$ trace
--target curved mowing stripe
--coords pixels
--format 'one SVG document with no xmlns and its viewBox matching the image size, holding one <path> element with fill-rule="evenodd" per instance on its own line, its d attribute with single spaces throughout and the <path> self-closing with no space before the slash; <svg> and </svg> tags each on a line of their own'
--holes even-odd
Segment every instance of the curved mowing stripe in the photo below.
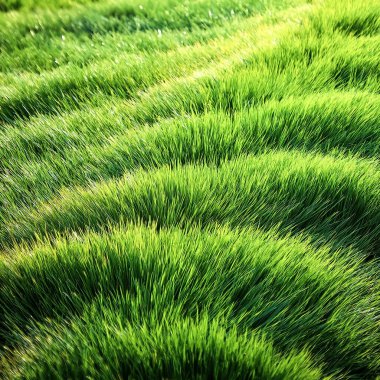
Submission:
<svg viewBox="0 0 380 380">
<path fill-rule="evenodd" d="M 205 232 L 192 228 L 186 233 L 178 229 L 162 230 L 157 233 L 154 226 L 150 228 L 129 226 L 125 229 L 113 229 L 106 234 L 97 235 L 93 233 L 69 240 L 60 239 L 55 245 L 43 244 L 29 252 L 21 250 L 5 261 L 0 273 L 3 331 L 3 339 L 9 342 L 19 343 L 20 329 L 34 335 L 33 322 L 82 314 L 94 299 L 98 299 L 99 316 L 92 315 L 88 320 L 99 321 L 110 307 L 109 318 L 118 323 L 136 326 L 151 322 L 153 326 L 162 321 L 172 321 L 184 316 L 197 319 L 201 315 L 223 318 L 227 327 L 237 327 L 240 334 L 255 329 L 271 336 L 277 347 L 288 352 L 295 348 L 301 350 L 306 344 L 326 366 L 327 373 L 338 371 L 359 371 L 370 373 L 375 370 L 379 336 L 376 328 L 379 302 L 373 295 L 378 293 L 373 267 L 362 263 L 354 256 L 342 256 L 324 248 L 315 251 L 309 245 L 291 238 L 280 239 L 271 233 L 265 234 L 255 231 L 230 231 L 224 227 Z"/>
<path fill-rule="evenodd" d="M 27 73 L 42 73 L 70 65 L 83 67 L 111 57 L 113 61 L 127 52 L 134 54 L 161 52 L 172 50 L 184 46 L 190 46 L 199 43 L 203 44 L 214 38 L 227 38 L 233 33 L 240 29 L 244 20 L 239 18 L 229 23 L 211 27 L 207 29 L 194 29 L 191 33 L 181 30 L 159 32 L 155 30 L 131 34 L 116 33 L 83 37 L 68 33 L 43 41 L 32 39 L 24 49 L 10 53 L 0 53 L 0 71 L 5 73 L 4 77 L 9 82 L 13 80 L 16 85 L 18 76 Z"/>
<path fill-rule="evenodd" d="M 57 117 L 42 116 L 29 123 L 6 127 L 0 137 L 0 144 L 4 147 L 0 153 L 1 166 L 11 168 L 13 173 L 17 173 L 16 166 L 34 159 L 42 166 L 59 165 L 59 160 L 64 160 L 68 169 L 67 159 L 74 155 L 81 158 L 81 165 L 93 165 L 99 168 L 103 161 L 117 161 L 118 153 L 146 149 L 148 155 L 157 149 L 164 150 L 169 140 L 186 145 L 193 143 L 190 135 L 200 133 L 206 136 L 220 133 L 220 139 L 226 138 L 228 131 L 232 136 L 229 146 L 235 141 L 235 149 L 242 148 L 235 153 L 247 153 L 270 147 L 277 148 L 301 148 L 328 151 L 333 148 L 337 148 L 369 156 L 378 156 L 380 151 L 380 96 L 364 92 L 345 92 L 331 91 L 320 95 L 317 100 L 314 95 L 287 98 L 281 101 L 269 101 L 262 105 L 242 111 L 238 110 L 232 115 L 221 112 L 216 112 L 177 118 L 169 121 L 159 121 L 153 128 L 141 127 L 141 131 L 135 128 L 130 132 L 134 125 L 133 114 L 143 122 L 152 118 L 160 119 L 158 114 L 144 115 L 144 105 L 132 105 L 125 102 L 111 102 L 102 107 L 78 111 Z M 215 142 L 208 141 L 211 151 L 218 149 Z M 180 159 L 173 151 L 172 161 Z M 162 115 L 169 115 L 163 106 Z M 75 178 L 76 168 L 69 178 Z M 134 141 L 139 141 L 139 147 L 135 146 Z M 221 150 L 221 158 L 225 158 Z M 96 164 L 90 161 L 96 159 Z M 205 136 L 204 140 L 211 140 Z"/>
<path fill-rule="evenodd" d="M 218 0 L 217 4 L 212 0 L 205 0 L 184 3 L 167 0 L 154 1 L 150 0 L 130 0 L 126 2 L 109 1 L 84 7 L 78 7 L 57 12 L 53 10 L 43 11 L 35 14 L 29 13 L 0 16 L 0 39 L 3 49 L 10 52 L 16 49 L 21 49 L 36 43 L 43 44 L 52 37 L 59 36 L 63 33 L 71 33 L 77 36 L 88 36 L 109 34 L 116 32 L 128 34 L 138 31 L 159 30 L 184 30 L 191 31 L 195 28 L 207 28 L 225 23 L 237 16 L 247 17 L 270 6 L 278 5 L 283 7 L 287 5 L 287 1 L 272 0 L 268 3 L 258 0 Z M 298 2 L 292 0 L 293 4 Z"/>
<path fill-rule="evenodd" d="M 204 226 L 212 222 L 227 223 L 236 226 L 257 224 L 269 227 L 279 225 L 286 230 L 300 231 L 306 229 L 327 240 L 333 239 L 340 245 L 353 244 L 375 254 L 379 246 L 380 198 L 378 185 L 380 173 L 374 161 L 333 157 L 293 152 L 273 152 L 247 158 L 243 157 L 223 164 L 219 167 L 188 166 L 171 169 L 166 167 L 150 172 L 141 171 L 134 175 L 126 175 L 123 179 L 98 184 L 88 189 L 66 190 L 62 195 L 35 209 L 27 209 L 15 213 L 13 221 L 6 221 L 1 231 L 1 243 L 3 247 L 9 245 L 12 241 L 33 240 L 35 234 L 69 230 L 79 230 L 89 227 L 97 228 L 109 222 L 114 223 L 124 219 L 134 221 L 142 219 L 147 222 L 153 220 L 161 226 L 180 225 L 199 223 Z"/>
<path fill-rule="evenodd" d="M 88 101 L 98 93 L 129 98 L 140 90 L 144 89 L 167 78 L 189 74 L 195 69 L 207 65 L 212 61 L 221 57 L 221 49 L 214 42 L 214 46 L 210 45 L 179 48 L 175 51 L 132 57 L 127 55 L 119 57 L 120 60 L 98 62 L 90 67 L 80 68 L 73 66 L 67 66 L 44 75 L 30 85 L 30 80 L 20 81 L 16 92 L 10 98 L 0 98 L 0 122 L 11 122 L 18 117 L 25 118 L 41 113 L 56 113 L 60 110 L 77 108 L 81 102 Z M 233 46 L 226 44 L 224 54 L 231 54 Z"/>
<path fill-rule="evenodd" d="M 110 323 L 109 318 L 115 318 L 106 312 L 96 315 L 86 316 L 84 320 L 75 320 L 67 327 L 60 326 L 43 331 L 31 347 L 18 353 L 24 359 L 8 376 L 14 379 L 25 378 L 31 379 L 52 377 L 105 379 L 126 378 L 142 378 L 146 379 L 161 378 L 181 379 L 186 378 L 250 379 L 287 380 L 318 380 L 322 371 L 317 367 L 313 366 L 309 355 L 305 352 L 298 353 L 294 351 L 287 355 L 279 354 L 267 339 L 250 335 L 238 335 L 235 329 L 226 329 L 215 320 L 209 321 L 206 317 L 196 323 L 191 320 L 180 318 L 173 321 L 151 325 L 134 326 L 128 324 L 122 328 L 118 322 Z M 52 354 L 57 358 L 52 364 Z M 39 341 L 49 342 L 42 345 Z"/>
</svg>

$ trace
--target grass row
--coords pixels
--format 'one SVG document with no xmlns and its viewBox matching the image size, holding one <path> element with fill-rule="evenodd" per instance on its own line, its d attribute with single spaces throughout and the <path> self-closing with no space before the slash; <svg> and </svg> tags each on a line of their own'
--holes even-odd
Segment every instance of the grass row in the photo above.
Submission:
<svg viewBox="0 0 380 380">
<path fill-rule="evenodd" d="M 21 209 L 6 221 L 0 231 L 1 245 L 5 247 L 13 242 L 33 240 L 36 234 L 49 235 L 59 231 L 98 228 L 109 223 L 117 223 L 123 220 L 134 221 L 156 222 L 160 226 L 167 226 L 192 224 L 227 223 L 233 226 L 245 226 L 254 224 L 268 228 L 278 226 L 287 231 L 309 231 L 314 234 L 316 241 L 335 240 L 338 246 L 352 245 L 374 255 L 379 249 L 378 231 L 380 224 L 380 194 L 377 185 L 379 178 L 377 161 L 283 151 L 266 153 L 256 156 L 241 157 L 221 164 L 217 167 L 195 166 L 163 167 L 153 171 L 141 170 L 132 175 L 127 173 L 123 178 L 93 185 L 88 188 L 65 191 L 48 202 L 26 210 Z M 166 154 L 171 157 L 171 151 L 167 149 Z"/>
<path fill-rule="evenodd" d="M 77 378 L 100 376 L 104 379 L 112 379 L 116 377 L 149 378 L 202 378 L 241 379 L 317 379 L 321 371 L 311 365 L 309 355 L 305 352 L 280 355 L 267 340 L 259 337 L 238 334 L 233 330 L 227 330 L 214 320 L 209 322 L 206 317 L 196 323 L 188 319 L 165 322 L 151 326 L 126 325 L 121 328 L 111 323 L 109 317 L 114 318 L 115 310 L 111 310 L 104 319 L 98 320 L 97 326 L 92 326 L 92 318 L 98 315 L 73 322 L 71 327 L 63 331 L 59 329 L 41 333 L 41 339 L 46 339 L 50 344 L 43 347 L 38 346 L 21 353 L 25 360 L 17 369 L 11 368 L 6 372 L 15 379 L 57 377 L 65 378 L 69 376 Z M 52 343 L 50 333 L 54 333 L 60 339 Z M 66 365 L 59 357 L 63 353 L 70 364 Z M 53 354 L 56 360 L 52 366 L 51 358 Z M 123 318 L 123 314 L 117 314 L 117 317 Z M 35 365 L 38 359 L 39 365 Z"/>
<path fill-rule="evenodd" d="M 206 0 L 191 2 L 183 2 L 167 0 L 158 1 L 146 0 L 135 0 L 126 2 L 111 1 L 103 2 L 96 2 L 91 5 L 73 7 L 59 11 L 49 8 L 35 12 L 23 12 L 10 15 L 0 15 L 0 24 L 4 27 L 0 35 L 4 50 L 10 52 L 39 44 L 47 47 L 49 38 L 69 34 L 76 39 L 82 37 L 115 33 L 129 34 L 138 31 L 161 30 L 186 30 L 191 31 L 197 28 L 207 28 L 225 23 L 234 18 L 241 16 L 246 17 L 258 12 L 269 5 L 281 4 L 288 4 L 277 0 L 266 2 L 259 0 L 244 1 L 240 0 L 220 0 L 216 1 Z M 11 25 L 13 29 L 13 34 L 10 29 Z"/>
<path fill-rule="evenodd" d="M 290 238 L 284 239 L 252 230 L 234 232 L 222 227 L 203 232 L 198 229 L 190 229 L 186 233 L 176 228 L 157 230 L 157 226 L 147 227 L 126 226 L 98 235 L 94 233 L 56 241 L 54 245 L 40 244 L 32 250 L 18 251 L 3 261 L 1 272 L 1 289 L 3 332 L 2 338 L 9 345 L 18 344 L 23 362 L 19 368 L 26 373 L 35 373 L 32 377 L 57 376 L 111 375 L 136 373 L 140 367 L 142 377 L 150 370 L 179 375 L 192 376 L 197 369 L 205 376 L 208 371 L 233 371 L 225 373 L 219 372 L 218 378 L 239 377 L 251 378 L 253 371 L 267 378 L 288 377 L 300 370 L 299 378 L 312 376 L 301 367 L 308 367 L 308 361 L 301 366 L 289 364 L 290 374 L 276 374 L 277 366 L 268 357 L 269 363 L 260 365 L 248 358 L 234 366 L 237 344 L 247 355 L 252 344 L 249 331 L 268 336 L 277 348 L 288 355 L 294 351 L 312 350 L 316 372 L 321 366 L 326 374 L 355 372 L 362 375 L 375 373 L 378 368 L 378 343 L 376 312 L 379 299 L 372 296 L 378 291 L 375 269 L 354 256 L 339 254 L 325 248 L 315 250 L 307 243 Z M 211 343 L 215 339 L 206 317 L 219 322 L 210 325 L 220 330 L 227 342 L 224 363 L 218 362 L 221 341 L 214 347 Z M 180 343 L 179 329 L 166 333 L 168 326 L 182 326 L 184 318 L 190 318 L 190 327 L 182 336 L 194 331 L 194 353 L 192 343 Z M 140 361 L 132 338 L 130 351 L 120 351 L 128 339 L 141 333 L 143 341 L 138 344 L 146 361 Z M 168 347 L 173 338 L 186 352 L 186 365 L 181 358 L 160 347 Z M 201 325 L 210 333 L 210 347 L 199 337 L 192 321 L 205 333 Z M 229 348 L 230 334 L 236 337 L 235 329 L 241 337 Z M 154 339 L 155 334 L 166 336 L 162 342 Z M 29 337 L 22 338 L 27 330 Z"/>
</svg>

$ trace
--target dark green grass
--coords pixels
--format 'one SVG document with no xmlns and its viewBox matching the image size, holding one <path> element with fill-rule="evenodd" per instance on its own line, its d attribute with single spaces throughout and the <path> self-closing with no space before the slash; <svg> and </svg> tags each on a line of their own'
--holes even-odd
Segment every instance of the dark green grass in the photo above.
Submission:
<svg viewBox="0 0 380 380">
<path fill-rule="evenodd" d="M 7 379 L 185 379 L 376 379 L 380 374 L 380 298 L 379 289 L 380 219 L 380 181 L 379 160 L 380 138 L 380 8 L 377 1 L 294 0 L 284 1 L 197 0 L 81 1 L 0 0 L 0 377 Z"/>
</svg>

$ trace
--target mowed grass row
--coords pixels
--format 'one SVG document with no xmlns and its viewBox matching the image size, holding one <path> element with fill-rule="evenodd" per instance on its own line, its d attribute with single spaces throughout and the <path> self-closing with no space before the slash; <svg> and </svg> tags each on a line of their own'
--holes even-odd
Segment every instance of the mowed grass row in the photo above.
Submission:
<svg viewBox="0 0 380 380">
<path fill-rule="evenodd" d="M 15 78 L 14 74 L 41 73 L 64 66 L 85 66 L 102 59 L 109 58 L 111 54 L 114 61 L 125 52 L 134 53 L 171 50 L 184 45 L 192 45 L 198 42 L 203 43 L 213 38 L 227 37 L 232 33 L 240 29 L 245 20 L 260 10 L 269 6 L 258 0 L 244 3 L 246 8 L 243 13 L 240 6 L 236 7 L 234 2 L 228 3 L 230 23 L 224 22 L 220 17 L 220 4 L 211 4 L 209 8 L 203 7 L 199 15 L 199 25 L 187 25 L 196 21 L 193 15 L 187 14 L 188 21 L 183 25 L 173 29 L 163 25 L 158 25 L 147 28 L 139 27 L 141 20 L 133 19 L 137 28 L 133 33 L 125 33 L 125 31 L 116 29 L 109 33 L 105 31 L 92 30 L 88 23 L 88 5 L 85 9 L 85 14 L 81 16 L 86 20 L 84 26 L 80 20 L 74 24 L 82 26 L 85 31 L 86 25 L 90 28 L 88 33 L 82 34 L 71 30 L 64 24 L 54 33 L 47 32 L 41 25 L 44 23 L 42 14 L 37 20 L 31 20 L 27 35 L 21 38 L 22 46 L 14 50 L 3 49 L 0 53 L 0 70 L 3 74 L 3 80 L 12 83 Z M 128 7 L 132 4 L 129 2 L 127 6 L 114 3 L 113 8 L 106 10 L 107 17 L 96 12 L 93 21 L 95 27 L 99 27 L 99 22 L 110 22 L 110 17 L 121 17 L 128 18 Z M 175 14 L 188 12 L 187 6 L 193 7 L 193 3 L 188 5 L 182 4 L 179 10 L 169 6 L 165 11 L 166 19 L 169 13 Z M 285 8 L 287 4 L 296 4 L 301 1 L 272 1 L 279 8 Z M 125 28 L 127 21 L 123 20 L 118 23 L 121 29 Z M 51 13 L 47 22 L 51 27 L 51 18 L 55 19 L 56 15 Z M 144 5 L 140 2 L 137 12 L 143 13 L 140 6 L 144 9 Z M 148 4 L 148 12 L 152 12 L 152 4 Z M 8 13 L 5 18 L 5 22 L 9 21 L 10 17 Z M 21 20 L 25 21 L 24 13 Z M 155 6 L 162 3 L 155 2 Z M 203 19 L 206 24 L 201 24 Z"/>
<path fill-rule="evenodd" d="M 12 367 L 5 372 L 16 379 L 72 376 L 78 378 L 89 376 L 97 377 L 101 371 L 103 379 L 112 379 L 116 377 L 151 378 L 164 378 L 168 376 L 175 378 L 210 378 L 249 379 L 256 376 L 262 379 L 319 379 L 321 369 L 313 367 L 307 352 L 292 352 L 287 355 L 278 353 L 268 339 L 245 334 L 238 334 L 234 328 L 227 329 L 215 320 L 210 321 L 207 316 L 196 322 L 192 319 L 181 318 L 150 327 L 128 324 L 121 327 L 112 323 L 110 319 L 119 318 L 124 320 L 124 315 L 112 309 L 107 309 L 102 312 L 105 317 L 99 320 L 99 315 L 93 313 L 88 317 L 86 313 L 82 318 L 74 321 L 70 327 L 62 331 L 62 327 L 41 332 L 41 338 L 50 342 L 39 351 L 40 347 L 20 353 L 25 359 L 16 370 Z M 66 365 L 61 359 L 60 354 L 68 347 L 64 342 L 70 343 L 75 348 L 65 355 L 70 364 Z M 49 333 L 54 333 L 60 340 L 52 343 Z M 93 317 L 98 318 L 96 326 L 92 325 Z M 51 355 L 57 359 L 52 367 Z M 111 344 L 110 335 L 114 336 Z M 108 356 L 104 360 L 104 352 Z M 39 361 L 38 367 L 34 359 Z M 76 351 L 81 350 L 79 356 Z"/>
<path fill-rule="evenodd" d="M 183 30 L 191 32 L 198 28 L 204 29 L 223 24 L 235 18 L 246 17 L 268 8 L 286 6 L 290 2 L 275 0 L 268 1 L 256 0 L 243 1 L 239 0 L 200 0 L 193 2 L 183 2 L 168 0 L 156 1 L 150 0 L 96 2 L 81 7 L 78 3 L 73 7 L 58 11 L 50 8 L 40 9 L 35 12 L 24 12 L 8 14 L 0 14 L 0 23 L 3 27 L 0 36 L 4 51 L 14 53 L 25 48 L 42 46 L 48 51 L 50 47 L 49 39 L 59 37 L 63 34 L 68 34 L 79 41 L 83 38 L 116 33 L 131 34 L 140 31 L 158 31 Z M 293 4 L 297 4 L 297 1 L 293 0 Z"/>
<path fill-rule="evenodd" d="M 112 95 L 129 98 L 150 86 L 171 77 L 189 75 L 195 70 L 224 56 L 219 45 L 215 43 L 203 46 L 198 45 L 191 47 L 185 47 L 171 52 L 159 53 L 150 56 L 132 55 L 123 55 L 114 61 L 104 60 L 83 69 L 73 66 L 56 70 L 49 74 L 30 80 L 29 78 L 23 83 L 22 78 L 13 94 L 2 99 L 0 105 L 2 122 L 10 122 L 17 117 L 25 118 L 40 113 L 53 113 L 78 107 L 81 102 L 89 101 L 98 93 L 108 96 Z M 230 54 L 236 49 L 236 45 L 225 44 L 226 54 Z"/>
<path fill-rule="evenodd" d="M 380 217 L 379 122 L 380 10 L 376 1 L 317 1 L 199 0 L 192 2 L 173 0 L 51 2 L 0 0 L 0 53 L 0 370 L 7 379 L 123 378 L 308 379 L 375 379 L 380 373 L 379 287 Z"/>
<path fill-rule="evenodd" d="M 190 32 L 183 30 L 163 31 L 159 30 L 145 31 L 140 31 L 133 34 L 116 33 L 100 35 L 96 34 L 88 37 L 76 38 L 74 34 L 63 34 L 57 37 L 49 39 L 47 45 L 43 50 L 38 46 L 30 45 L 16 52 L 0 54 L 0 76 L 5 84 L 17 84 L 18 77 L 23 76 L 31 78 L 35 72 L 42 74 L 56 69 L 60 67 L 85 67 L 102 59 L 108 59 L 112 56 L 114 62 L 133 59 L 134 55 L 144 53 L 165 52 L 185 46 L 191 46 L 197 43 L 203 43 L 216 38 L 227 37 L 239 29 L 239 25 L 244 22 L 242 18 L 237 18 L 236 21 L 223 25 L 218 25 L 205 29 L 199 28 Z"/>
<path fill-rule="evenodd" d="M 154 221 L 160 226 L 199 224 L 205 227 L 210 223 L 227 223 L 233 226 L 245 226 L 254 224 L 268 228 L 277 226 L 286 232 L 309 231 L 314 234 L 316 241 L 335 241 L 338 246 L 354 245 L 364 253 L 376 255 L 379 249 L 380 205 L 380 190 L 378 186 L 380 175 L 377 161 L 312 154 L 305 154 L 285 151 L 252 156 L 242 157 L 223 163 L 219 167 L 195 166 L 164 167 L 153 171 L 141 170 L 133 174 L 126 174 L 123 178 L 93 185 L 88 188 L 67 189 L 49 202 L 40 204 L 35 208 L 21 209 L 6 221 L 0 230 L 0 241 L 3 248 L 14 243 L 32 241 L 39 233 L 47 237 L 66 230 L 81 231 L 89 228 L 98 229 L 110 223 L 117 223 L 124 220 L 136 222 L 141 220 L 147 223 Z"/>
<path fill-rule="evenodd" d="M 377 310 L 379 306 L 377 277 L 372 265 L 362 263 L 356 256 L 343 256 L 326 248 L 314 249 L 307 243 L 290 238 L 285 239 L 253 230 L 231 231 L 223 227 L 208 230 L 190 229 L 186 233 L 176 228 L 157 230 L 157 226 L 147 227 L 122 226 L 99 235 L 93 234 L 57 240 L 53 245 L 43 243 L 31 250 L 19 250 L 2 262 L 1 289 L 3 332 L 1 338 L 8 345 L 21 344 L 21 351 L 9 352 L 24 361 L 17 366 L 23 377 L 80 376 L 104 374 L 110 378 L 119 374 L 141 377 L 158 373 L 167 376 L 214 376 L 218 378 L 251 378 L 256 371 L 263 378 L 308 378 L 310 361 L 290 361 L 284 372 L 276 373 L 282 367 L 281 360 L 272 358 L 269 350 L 267 359 L 261 364 L 263 352 L 255 360 L 249 353 L 256 336 L 266 336 L 287 355 L 293 356 L 294 352 L 313 353 L 315 374 L 322 367 L 324 374 L 353 373 L 370 376 L 378 370 L 379 339 L 377 325 Z M 221 329 L 222 339 L 215 345 L 213 328 Z M 184 320 L 191 327 L 182 333 L 178 330 Z M 206 336 L 199 341 L 197 326 Z M 177 350 L 184 349 L 187 356 L 176 355 Z M 193 335 L 193 343 L 186 341 L 188 334 Z M 135 343 L 134 333 L 143 340 Z M 153 337 L 162 337 L 161 343 Z M 171 325 L 175 331 L 167 332 Z"/>
</svg>

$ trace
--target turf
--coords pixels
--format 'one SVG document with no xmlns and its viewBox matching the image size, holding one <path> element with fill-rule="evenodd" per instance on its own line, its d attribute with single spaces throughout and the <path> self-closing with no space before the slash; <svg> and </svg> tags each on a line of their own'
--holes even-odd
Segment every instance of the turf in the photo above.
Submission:
<svg viewBox="0 0 380 380">
<path fill-rule="evenodd" d="M 289 0 L 179 0 L 81 1 L 0 0 L 0 379 L 377 379 L 380 375 L 380 49 L 380 8 L 377 1 Z"/>
</svg>

